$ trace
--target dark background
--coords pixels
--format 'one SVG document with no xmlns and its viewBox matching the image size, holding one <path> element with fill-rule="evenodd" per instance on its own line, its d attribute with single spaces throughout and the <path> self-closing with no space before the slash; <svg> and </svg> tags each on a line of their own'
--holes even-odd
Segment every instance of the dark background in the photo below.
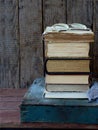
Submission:
<svg viewBox="0 0 98 130">
<path fill-rule="evenodd" d="M 43 76 L 43 51 L 42 34 L 46 26 L 48 26 L 52 25 L 56 23 L 74 23 L 72 22 L 85 24 L 85 25 L 93 30 L 95 34 L 94 53 L 93 71 L 93 75 L 97 80 L 98 76 L 98 23 L 98 0 L 0 0 L 0 87 L 3 88 L 22 88 L 29 87 L 29 86 L 33 81 L 36 78 Z"/>
</svg>

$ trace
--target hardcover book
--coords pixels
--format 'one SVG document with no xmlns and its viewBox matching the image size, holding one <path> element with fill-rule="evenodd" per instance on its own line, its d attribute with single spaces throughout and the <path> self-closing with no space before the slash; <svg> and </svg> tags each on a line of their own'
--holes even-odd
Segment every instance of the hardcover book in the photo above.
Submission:
<svg viewBox="0 0 98 130">
<path fill-rule="evenodd" d="M 86 93 L 90 86 L 90 77 L 92 69 L 92 64 L 93 44 L 91 43 L 94 43 L 94 34 L 91 29 L 87 28 L 85 25 L 77 23 L 67 24 L 60 23 L 58 24 L 54 24 L 54 25 L 50 27 L 46 27 L 46 28 L 43 34 L 44 46 L 44 56 L 45 60 L 44 64 L 45 76 L 45 86 L 46 84 L 45 98 L 87 98 L 87 97 Z"/>
<path fill-rule="evenodd" d="M 46 74 L 45 77 L 45 83 L 48 84 L 89 84 L 89 75 L 50 75 Z"/>
<path fill-rule="evenodd" d="M 80 42 L 94 42 L 94 33 L 92 31 L 78 30 L 66 30 L 68 31 L 54 32 L 50 32 L 46 34 L 43 35 L 43 37 L 45 41 L 46 42 L 47 41 L 49 41 L 54 42 L 52 41 L 59 42 L 70 42 L 74 41 L 77 42 L 75 41 Z"/>
<path fill-rule="evenodd" d="M 61 99 L 59 98 L 63 99 L 61 98 L 70 99 L 87 99 L 88 98 L 87 95 L 87 91 L 83 92 L 45 92 L 44 96 L 45 94 L 45 98 L 53 98 L 51 99 L 56 98 L 54 99 L 58 98 Z"/>
<path fill-rule="evenodd" d="M 46 73 L 51 74 L 71 74 L 69 73 L 78 74 L 89 74 L 90 72 L 90 60 L 88 59 L 47 59 L 45 65 L 46 69 Z"/>
<path fill-rule="evenodd" d="M 81 91 L 81 92 L 89 90 L 90 86 L 89 88 L 89 84 L 46 84 L 45 86 L 47 91 L 54 92 L 65 92 L 63 91 L 67 92 L 76 91 L 76 92 Z"/>
<path fill-rule="evenodd" d="M 88 57 L 90 56 L 89 51 L 90 53 L 90 43 L 85 42 L 87 43 L 82 42 L 84 43 L 80 42 L 73 42 L 71 41 L 70 43 L 66 42 L 65 43 L 63 42 L 64 43 L 60 42 L 48 42 L 50 43 L 46 42 L 45 45 L 45 57 L 50 57 L 48 58 L 53 57 L 64 57 L 62 58 L 66 57 L 70 57 L 68 58 L 73 57 L 78 57 L 76 58 L 80 57 L 78 58 L 83 57 Z"/>
</svg>

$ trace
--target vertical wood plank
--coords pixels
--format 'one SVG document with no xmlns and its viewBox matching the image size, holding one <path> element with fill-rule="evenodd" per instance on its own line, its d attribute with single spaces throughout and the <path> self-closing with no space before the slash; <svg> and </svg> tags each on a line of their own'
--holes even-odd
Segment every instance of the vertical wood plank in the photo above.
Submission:
<svg viewBox="0 0 98 130">
<path fill-rule="evenodd" d="M 94 25 L 95 39 L 95 56 L 98 57 L 98 0 L 94 0 Z"/>
<path fill-rule="evenodd" d="M 86 25 L 91 28 L 92 28 L 93 22 L 92 15 L 93 17 L 93 4 L 92 0 L 67 0 L 67 23 L 74 23 L 72 22 L 77 23 L 81 23 Z"/>
<path fill-rule="evenodd" d="M 98 80 L 98 0 L 94 0 L 93 2 L 94 6 L 94 20 L 93 18 L 94 23 L 93 21 L 94 25 L 93 27 L 94 29 L 95 35 L 95 39 L 94 52 L 94 74 L 95 80 L 97 78 Z"/>
<path fill-rule="evenodd" d="M 18 36 L 18 4 L 17 0 L 0 0 L 0 88 L 6 88 L 12 87 L 10 88 L 15 88 L 19 87 L 19 53 Z"/>
<path fill-rule="evenodd" d="M 43 0 L 43 18 L 44 24 L 44 28 L 45 30 L 46 26 L 50 26 L 56 23 L 66 23 L 66 0 Z"/>
<path fill-rule="evenodd" d="M 20 77 L 21 83 L 20 87 L 27 87 L 32 83 L 34 79 L 39 77 L 43 75 L 43 56 L 42 33 L 42 1 L 40 0 L 19 0 L 19 9 L 20 7 L 19 16 L 20 34 L 20 54 L 21 58 L 20 73 Z"/>
</svg>

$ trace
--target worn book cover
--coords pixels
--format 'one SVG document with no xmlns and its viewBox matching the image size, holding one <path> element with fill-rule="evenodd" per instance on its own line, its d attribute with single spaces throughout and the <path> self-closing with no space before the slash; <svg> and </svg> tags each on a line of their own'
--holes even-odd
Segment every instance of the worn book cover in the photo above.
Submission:
<svg viewBox="0 0 98 130">
<path fill-rule="evenodd" d="M 81 42 L 94 42 L 94 33 L 92 31 L 78 30 L 66 30 L 68 31 L 54 32 L 50 32 L 43 35 L 44 40 L 47 41 L 51 41 L 51 42 L 55 41 L 60 42 L 58 41 L 62 42 L 66 42 L 64 41 L 70 42 L 74 41 Z"/>
<path fill-rule="evenodd" d="M 46 74 L 45 77 L 45 83 L 48 84 L 89 84 L 89 75 L 88 74 L 86 75 L 52 75 Z"/>
<path fill-rule="evenodd" d="M 67 91 L 65 92 L 78 91 L 76 92 L 81 91 L 81 92 L 89 90 L 89 84 L 46 84 L 45 87 L 47 91 L 54 92 L 62 92 Z"/>
<path fill-rule="evenodd" d="M 56 58 L 52 59 L 47 59 L 45 63 L 45 65 L 46 73 L 51 74 L 72 74 L 70 73 L 75 74 L 89 74 L 90 72 L 90 64 L 91 60 L 89 59 L 64 59 L 60 58 L 62 59 L 58 58 L 54 59 Z"/>
</svg>

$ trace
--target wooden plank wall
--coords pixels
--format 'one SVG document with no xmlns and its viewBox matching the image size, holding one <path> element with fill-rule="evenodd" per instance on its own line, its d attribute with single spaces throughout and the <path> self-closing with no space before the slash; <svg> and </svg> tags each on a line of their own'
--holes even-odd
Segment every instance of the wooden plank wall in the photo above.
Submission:
<svg viewBox="0 0 98 130">
<path fill-rule="evenodd" d="M 98 80 L 98 0 L 94 0 L 94 15 L 93 19 L 94 23 L 93 21 L 93 27 L 95 34 L 95 40 L 94 53 L 94 77 L 97 77 Z"/>
<path fill-rule="evenodd" d="M 18 2 L 15 0 L 0 0 L 0 87 L 4 88 L 15 87 L 13 88 L 19 87 L 19 48 L 18 25 Z"/>
<path fill-rule="evenodd" d="M 42 1 L 40 0 L 20 0 L 19 3 L 19 20 L 20 38 L 20 87 L 25 87 L 29 86 L 30 82 L 31 84 L 35 78 L 42 76 L 43 70 L 43 59 L 42 36 Z"/>
<path fill-rule="evenodd" d="M 48 26 L 52 25 L 56 23 L 70 23 L 75 22 L 82 23 L 86 25 L 92 29 L 95 33 L 94 57 L 94 67 L 93 69 L 94 75 L 97 79 L 98 77 L 98 42 L 98 0 L 0 0 L 0 88 L 24 88 L 28 87 L 32 83 L 35 78 L 43 76 L 43 52 L 42 33 L 44 30 L 46 26 Z"/>
</svg>

